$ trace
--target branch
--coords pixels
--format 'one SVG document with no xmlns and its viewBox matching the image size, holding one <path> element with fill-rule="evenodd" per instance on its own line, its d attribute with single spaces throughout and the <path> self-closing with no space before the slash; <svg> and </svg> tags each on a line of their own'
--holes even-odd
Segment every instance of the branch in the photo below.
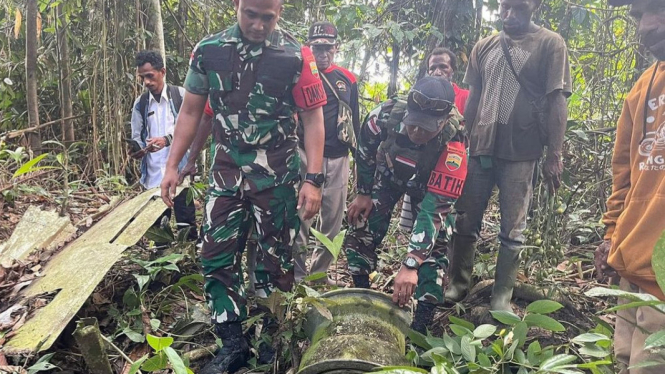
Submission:
<svg viewBox="0 0 665 374">
<path fill-rule="evenodd" d="M 74 116 L 59 119 L 51 121 L 29 128 L 20 130 L 12 131 L 7 132 L 0 135 L 0 138 L 5 137 L 8 139 L 12 139 L 20 136 L 27 132 L 33 132 L 45 127 L 61 122 L 72 119 L 75 119 L 87 116 L 87 114 L 82 114 Z"/>
</svg>

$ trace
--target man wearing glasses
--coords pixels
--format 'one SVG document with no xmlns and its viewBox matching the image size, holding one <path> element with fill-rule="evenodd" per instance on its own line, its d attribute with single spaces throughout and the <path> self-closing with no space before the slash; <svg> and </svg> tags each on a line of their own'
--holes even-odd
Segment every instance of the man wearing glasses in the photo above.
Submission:
<svg viewBox="0 0 665 374">
<path fill-rule="evenodd" d="M 376 249 L 381 243 L 388 229 L 394 206 L 406 192 L 410 194 L 415 207 L 416 221 L 411 235 L 408 252 L 395 279 L 393 300 L 401 306 L 405 305 L 414 293 L 418 303 L 412 328 L 425 334 L 427 325 L 432 319 L 436 305 L 443 302 L 442 276 L 447 264 L 445 254 L 432 253 L 438 232 L 463 188 L 466 176 L 466 139 L 462 129 L 462 117 L 454 107 L 455 95 L 452 85 L 447 80 L 437 77 L 424 77 L 417 82 L 409 93 L 407 100 L 391 99 L 372 111 L 361 128 L 356 157 L 357 173 L 357 196 L 347 209 L 350 226 L 344 241 L 349 267 L 355 287 L 370 288 L 369 274 L 376 269 L 377 261 Z"/>
</svg>

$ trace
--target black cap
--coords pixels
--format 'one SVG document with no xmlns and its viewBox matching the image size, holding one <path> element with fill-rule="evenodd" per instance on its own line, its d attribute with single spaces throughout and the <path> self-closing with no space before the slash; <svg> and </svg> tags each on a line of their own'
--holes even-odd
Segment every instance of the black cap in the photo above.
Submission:
<svg viewBox="0 0 665 374">
<path fill-rule="evenodd" d="M 609 5 L 617 7 L 619 6 L 623 6 L 632 4 L 634 0 L 608 0 Z"/>
<path fill-rule="evenodd" d="M 308 35 L 308 44 L 313 45 L 332 45 L 336 44 L 337 40 L 338 33 L 336 27 L 332 23 L 328 22 L 316 22 L 310 27 Z"/>
<path fill-rule="evenodd" d="M 451 110 L 455 100 L 455 92 L 450 82 L 440 77 L 426 76 L 417 81 L 409 93 L 407 104 L 407 112 L 402 122 L 408 126 L 412 125 L 417 126 L 429 131 L 437 131 L 439 128 L 439 122 L 447 117 Z"/>
</svg>

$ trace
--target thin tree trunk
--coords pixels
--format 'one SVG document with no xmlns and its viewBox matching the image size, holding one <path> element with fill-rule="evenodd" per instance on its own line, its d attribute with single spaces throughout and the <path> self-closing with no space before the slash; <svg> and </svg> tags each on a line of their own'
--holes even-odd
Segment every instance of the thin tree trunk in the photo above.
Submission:
<svg viewBox="0 0 665 374">
<path fill-rule="evenodd" d="M 59 66 L 61 74 L 61 118 L 69 118 L 73 116 L 71 93 L 71 71 L 69 57 L 68 36 L 67 38 L 68 25 L 63 13 L 63 5 L 61 2 L 56 8 L 57 18 L 62 21 L 62 25 L 58 31 L 59 61 Z M 65 144 L 75 142 L 75 137 L 74 128 L 72 119 L 62 121 L 62 134 Z"/>
<path fill-rule="evenodd" d="M 34 127 L 39 125 L 39 118 L 37 88 L 37 79 L 36 74 L 37 66 L 37 15 L 38 9 L 37 4 L 37 0 L 27 0 L 26 7 L 26 62 L 25 60 L 27 93 L 26 93 L 28 112 L 28 127 Z M 41 140 L 39 130 L 27 134 L 28 145 L 34 154 L 41 154 Z"/>
<path fill-rule="evenodd" d="M 163 24 L 161 10 L 161 5 L 160 0 L 151 0 L 152 9 L 149 13 L 151 20 L 151 24 L 154 28 L 153 32 L 154 38 L 154 45 L 158 48 L 166 66 L 166 58 L 164 36 Z"/>
<path fill-rule="evenodd" d="M 397 91 L 398 75 L 399 70 L 400 50 L 400 46 L 398 42 L 394 40 L 392 48 L 392 57 L 390 67 L 390 79 L 388 89 L 388 97 L 392 97 Z"/>
</svg>

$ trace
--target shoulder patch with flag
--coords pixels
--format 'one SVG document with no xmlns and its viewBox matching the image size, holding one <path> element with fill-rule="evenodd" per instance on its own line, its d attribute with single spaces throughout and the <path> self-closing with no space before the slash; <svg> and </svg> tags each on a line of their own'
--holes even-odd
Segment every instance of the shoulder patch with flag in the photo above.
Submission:
<svg viewBox="0 0 665 374">
<path fill-rule="evenodd" d="M 368 127 L 371 132 L 375 135 L 377 135 L 381 133 L 381 128 L 378 126 L 377 121 L 377 117 L 376 115 L 372 115 L 368 121 Z"/>
</svg>

